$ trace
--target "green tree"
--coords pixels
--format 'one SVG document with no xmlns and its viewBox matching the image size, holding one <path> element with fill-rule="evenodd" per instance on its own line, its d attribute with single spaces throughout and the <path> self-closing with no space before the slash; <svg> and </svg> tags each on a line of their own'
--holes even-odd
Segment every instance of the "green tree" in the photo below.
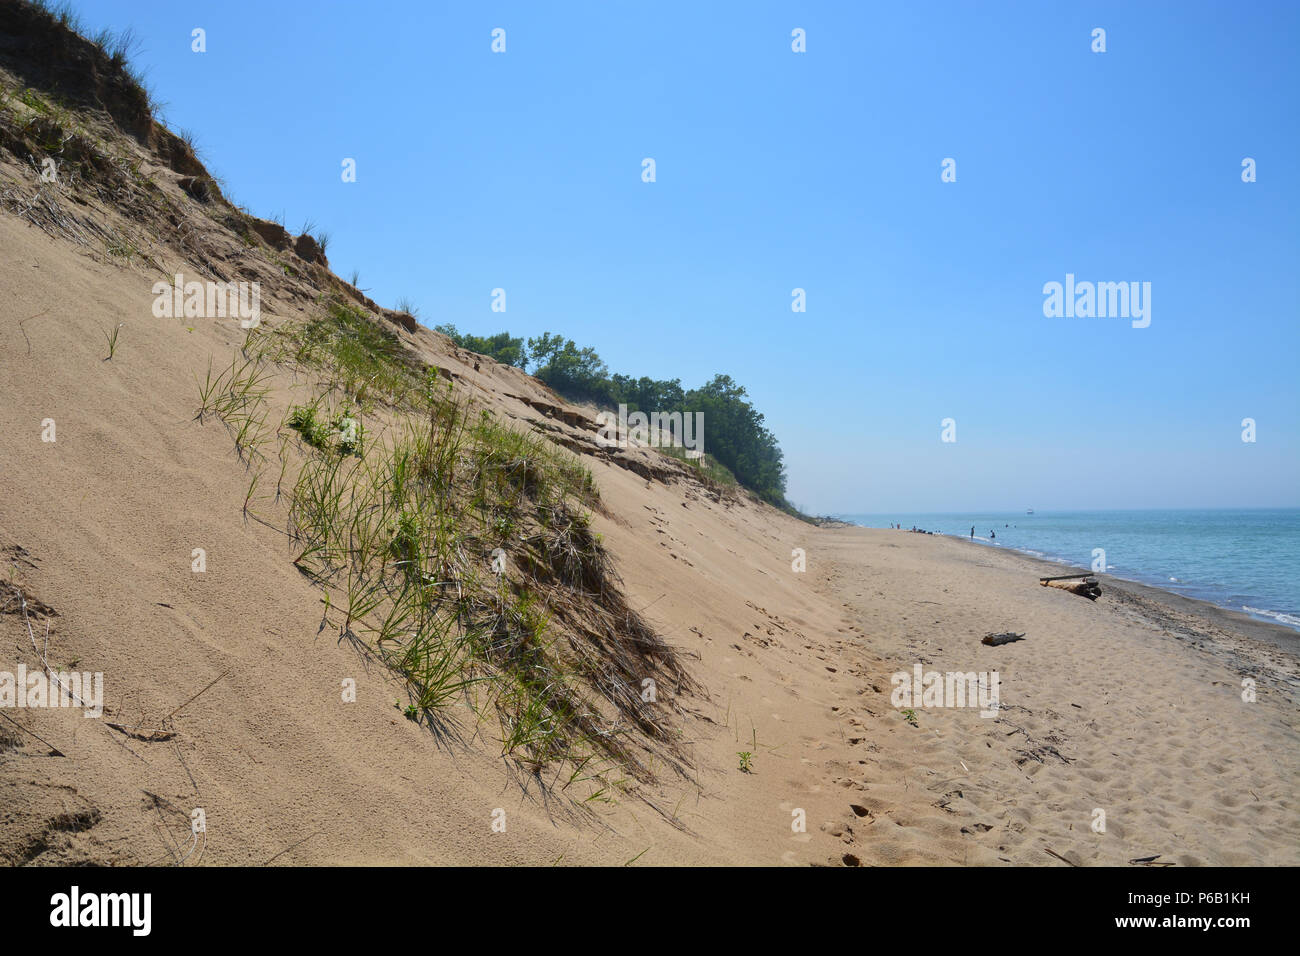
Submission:
<svg viewBox="0 0 1300 956">
<path fill-rule="evenodd" d="M 786 476 L 783 455 L 775 436 L 765 425 L 765 417 L 753 407 L 744 388 L 727 375 L 718 375 L 701 387 L 684 392 L 680 379 L 662 380 L 611 373 L 593 348 L 579 348 L 573 340 L 548 332 L 527 341 L 527 351 L 535 365 L 533 375 L 570 400 L 589 401 L 610 408 L 625 403 L 630 411 L 703 413 L 703 439 L 705 452 L 733 473 L 737 481 L 776 506 L 785 507 Z"/>
<path fill-rule="evenodd" d="M 539 337 L 528 339 L 528 348 L 537 367 L 533 370 L 533 375 L 566 397 L 597 402 L 614 403 L 614 396 L 607 366 L 592 347 L 578 348 L 573 340 L 546 333 Z"/>
<path fill-rule="evenodd" d="M 773 433 L 764 426 L 764 417 L 748 400 L 746 390 L 727 375 L 719 374 L 707 384 L 686 393 L 684 404 L 686 412 L 704 412 L 703 429 L 705 451 L 732 471 L 737 480 L 773 504 L 784 504 L 786 479 L 783 455 Z"/>
<path fill-rule="evenodd" d="M 459 347 L 488 356 L 501 363 L 525 370 L 529 356 L 522 337 L 512 337 L 508 331 L 502 332 L 486 337 L 460 333 L 453 324 L 443 324 L 434 328 L 451 338 Z"/>
</svg>

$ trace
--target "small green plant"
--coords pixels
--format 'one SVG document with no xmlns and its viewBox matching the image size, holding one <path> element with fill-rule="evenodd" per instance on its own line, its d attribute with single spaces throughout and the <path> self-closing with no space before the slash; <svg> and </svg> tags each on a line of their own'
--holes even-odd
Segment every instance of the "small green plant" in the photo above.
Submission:
<svg viewBox="0 0 1300 956">
<path fill-rule="evenodd" d="M 131 237 L 115 229 L 110 237 L 105 238 L 105 249 L 108 255 L 125 260 L 129 263 L 141 254 L 139 248 Z"/>
<path fill-rule="evenodd" d="M 299 433 L 305 443 L 321 451 L 336 451 L 345 456 L 361 457 L 362 439 L 364 430 L 356 418 L 347 412 L 338 414 L 328 423 L 319 418 L 316 406 L 293 406 L 285 422 L 289 427 Z"/>
<path fill-rule="evenodd" d="M 287 422 L 290 428 L 298 432 L 304 441 L 309 445 L 319 448 L 325 447 L 325 437 L 319 424 L 316 419 L 316 411 L 314 407 L 308 406 L 295 406 L 290 411 Z"/>
<path fill-rule="evenodd" d="M 399 515 L 389 547 L 393 558 L 403 570 L 404 574 L 409 578 L 418 570 L 419 565 L 421 534 L 420 514 L 414 510 L 404 510 Z"/>
<path fill-rule="evenodd" d="M 908 708 L 901 711 L 903 717 L 908 723 L 915 727 L 919 726 L 916 713 L 914 709 Z"/>
<path fill-rule="evenodd" d="M 50 108 L 34 91 L 29 88 L 24 88 L 19 95 L 21 102 L 30 109 L 34 110 L 42 114 L 49 114 Z"/>
<path fill-rule="evenodd" d="M 744 773 L 752 773 L 752 762 L 753 754 L 748 751 L 738 752 L 739 764 L 739 770 Z"/>
<path fill-rule="evenodd" d="M 119 334 L 125 323 L 120 323 L 109 331 L 105 331 L 104 334 L 108 344 L 108 355 L 104 361 L 111 361 L 115 355 Z"/>
<path fill-rule="evenodd" d="M 494 518 L 492 522 L 491 529 L 494 536 L 497 540 L 503 542 L 508 541 L 514 530 L 514 519 L 508 514 L 502 514 Z"/>
<path fill-rule="evenodd" d="M 259 360 L 249 359 L 241 362 L 236 355 L 228 369 L 215 374 L 210 358 L 205 379 L 197 383 L 201 404 L 194 418 L 202 424 L 209 414 L 228 422 L 251 409 L 264 404 L 269 390 L 268 373 Z"/>
</svg>

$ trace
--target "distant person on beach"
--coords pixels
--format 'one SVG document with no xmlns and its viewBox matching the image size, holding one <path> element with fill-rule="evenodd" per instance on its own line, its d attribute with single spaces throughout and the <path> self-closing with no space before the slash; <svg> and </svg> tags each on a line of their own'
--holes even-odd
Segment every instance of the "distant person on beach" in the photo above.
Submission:
<svg viewBox="0 0 1300 956">
<path fill-rule="evenodd" d="M 973 540 L 974 534 L 974 527 L 972 526 L 970 534 L 970 536 Z"/>
<path fill-rule="evenodd" d="M 990 534 L 991 539 L 995 539 L 996 535 L 994 531 L 992 530 L 991 529 Z"/>
</svg>

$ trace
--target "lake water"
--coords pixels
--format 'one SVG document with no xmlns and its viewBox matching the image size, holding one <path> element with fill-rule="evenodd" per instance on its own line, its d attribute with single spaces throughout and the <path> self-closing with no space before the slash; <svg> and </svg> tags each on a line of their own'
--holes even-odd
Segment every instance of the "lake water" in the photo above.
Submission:
<svg viewBox="0 0 1300 956">
<path fill-rule="evenodd" d="M 1247 510 L 1180 510 L 984 513 L 916 514 L 849 514 L 836 517 L 862 526 L 885 528 L 892 523 L 969 539 L 973 524 L 977 541 L 991 546 L 1004 547 L 1085 569 L 1094 567 L 1094 549 L 1104 549 L 1107 574 L 1155 586 L 1275 622 L 1300 630 L 1300 509 L 1251 509 Z"/>
</svg>

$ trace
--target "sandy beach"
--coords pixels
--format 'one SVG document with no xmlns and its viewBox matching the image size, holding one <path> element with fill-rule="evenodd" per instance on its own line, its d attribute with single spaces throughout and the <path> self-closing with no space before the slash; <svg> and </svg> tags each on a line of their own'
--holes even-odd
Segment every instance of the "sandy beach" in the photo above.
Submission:
<svg viewBox="0 0 1300 956">
<path fill-rule="evenodd" d="M 907 827 L 872 828 L 885 859 L 912 852 L 947 854 L 948 862 L 1040 862 L 1049 848 L 1076 865 L 1117 865 L 1153 855 L 1179 865 L 1295 862 L 1295 810 L 1286 781 L 1295 777 L 1296 637 L 1287 629 L 1103 575 L 1103 596 L 1095 603 L 1068 593 L 1036 586 L 1036 577 L 1062 573 L 1060 566 L 951 539 L 896 532 L 849 532 L 828 546 L 839 591 L 853 616 L 873 622 L 850 654 L 876 681 L 915 660 L 936 671 L 999 670 L 1003 691 L 1000 714 L 989 722 L 965 712 L 934 710 L 921 716 L 919 731 L 899 740 L 912 758 L 874 756 L 884 777 L 872 797 L 903 802 L 916 781 L 936 796 L 928 827 L 946 838 L 926 837 L 924 851 Z M 1024 641 L 995 648 L 979 645 L 981 634 L 1006 631 L 1024 632 Z M 1257 700 L 1247 704 L 1241 698 L 1243 678 L 1256 681 Z M 1096 809 L 1105 810 L 1105 834 L 1090 830 Z"/>
</svg>

